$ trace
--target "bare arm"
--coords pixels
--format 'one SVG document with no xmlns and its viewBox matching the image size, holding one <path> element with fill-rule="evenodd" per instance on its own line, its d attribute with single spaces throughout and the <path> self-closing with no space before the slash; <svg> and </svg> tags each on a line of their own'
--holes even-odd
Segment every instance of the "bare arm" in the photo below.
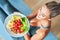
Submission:
<svg viewBox="0 0 60 40">
<path fill-rule="evenodd" d="M 32 13 L 28 16 L 27 17 L 28 19 L 32 19 L 33 18 L 37 15 L 37 11 L 36 11 Z"/>
<path fill-rule="evenodd" d="M 34 39 L 39 40 L 43 40 L 45 38 L 49 31 L 49 29 L 38 29 L 36 34 L 32 36 L 31 40 L 36 40 Z"/>
</svg>

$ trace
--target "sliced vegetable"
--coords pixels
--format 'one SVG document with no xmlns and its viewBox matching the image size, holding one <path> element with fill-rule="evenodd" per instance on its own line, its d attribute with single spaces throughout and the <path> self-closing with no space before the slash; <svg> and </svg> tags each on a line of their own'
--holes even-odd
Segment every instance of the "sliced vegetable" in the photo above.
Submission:
<svg viewBox="0 0 60 40">
<path fill-rule="evenodd" d="M 20 16 L 16 16 L 14 15 L 10 21 L 9 23 L 9 27 L 12 27 L 10 29 L 13 33 L 17 34 L 18 33 L 23 33 L 27 31 L 28 29 L 27 22 L 27 18 L 25 17 L 21 18 Z"/>
</svg>

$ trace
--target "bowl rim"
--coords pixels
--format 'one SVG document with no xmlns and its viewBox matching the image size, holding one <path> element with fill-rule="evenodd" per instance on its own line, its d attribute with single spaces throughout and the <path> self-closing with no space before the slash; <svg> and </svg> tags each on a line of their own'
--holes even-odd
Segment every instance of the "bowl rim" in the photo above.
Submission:
<svg viewBox="0 0 60 40">
<path fill-rule="evenodd" d="M 28 33 L 29 32 L 30 26 L 28 18 L 24 15 L 19 12 L 15 12 L 7 16 L 4 22 L 4 25 L 6 30 L 10 36 L 15 37 L 21 37 Z M 9 32 L 9 29 L 7 27 L 8 23 L 6 23 L 10 21 L 8 20 L 7 22 L 7 19 L 10 19 L 8 18 L 14 15 L 19 15 L 27 18 L 27 22 L 28 26 L 29 29 L 27 30 L 28 31 L 23 34 L 16 35 L 18 34 L 14 35 L 13 33 L 13 36 L 11 32 Z"/>
</svg>

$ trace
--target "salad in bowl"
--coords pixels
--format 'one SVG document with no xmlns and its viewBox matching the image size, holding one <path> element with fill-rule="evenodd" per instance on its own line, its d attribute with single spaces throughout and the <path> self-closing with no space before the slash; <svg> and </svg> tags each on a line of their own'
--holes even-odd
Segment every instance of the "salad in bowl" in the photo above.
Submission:
<svg viewBox="0 0 60 40">
<path fill-rule="evenodd" d="M 11 36 L 16 37 L 21 37 L 25 35 L 27 32 L 28 34 L 28 32 L 30 28 L 29 22 L 27 18 L 27 17 L 22 14 L 18 12 L 14 12 L 14 13 L 8 16 L 5 20 L 4 24 L 7 31 Z"/>
</svg>

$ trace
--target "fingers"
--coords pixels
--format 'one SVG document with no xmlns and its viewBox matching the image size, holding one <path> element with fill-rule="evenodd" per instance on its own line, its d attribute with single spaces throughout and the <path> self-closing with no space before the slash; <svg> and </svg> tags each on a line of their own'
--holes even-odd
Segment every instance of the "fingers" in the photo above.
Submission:
<svg viewBox="0 0 60 40">
<path fill-rule="evenodd" d="M 24 36 L 25 40 L 30 40 L 30 36 L 27 34 Z"/>
</svg>

